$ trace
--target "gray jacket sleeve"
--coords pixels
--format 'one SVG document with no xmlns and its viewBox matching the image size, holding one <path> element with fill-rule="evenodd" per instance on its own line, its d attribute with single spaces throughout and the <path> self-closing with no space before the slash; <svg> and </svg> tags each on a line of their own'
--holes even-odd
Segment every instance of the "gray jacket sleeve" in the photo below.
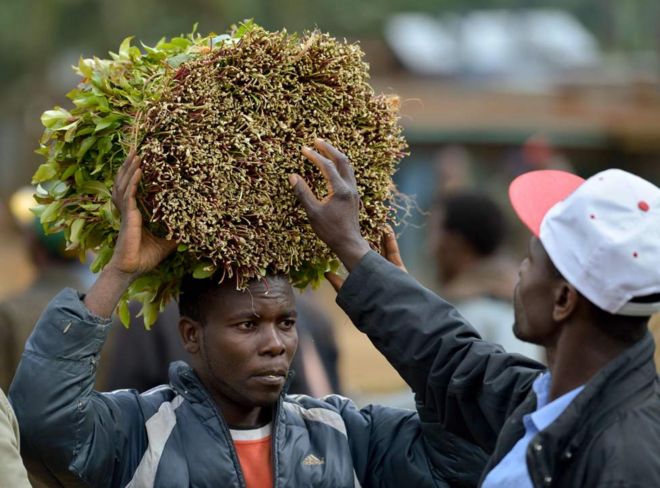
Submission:
<svg viewBox="0 0 660 488">
<path fill-rule="evenodd" d="M 359 410 L 351 400 L 335 395 L 330 395 L 323 400 L 338 410 L 346 427 L 348 440 L 352 454 L 357 478 L 361 486 L 398 487 L 407 486 L 422 487 L 461 487 L 476 486 L 487 459 L 486 454 L 478 447 L 446 431 L 436 424 L 421 422 L 416 412 L 371 404 Z"/>
<path fill-rule="evenodd" d="M 99 353 L 109 331 L 110 321 L 98 318 L 87 310 L 77 292 L 71 289 L 66 289 L 54 298 L 42 315 L 28 341 L 9 393 L 20 426 L 23 455 L 31 472 L 44 479 L 56 478 L 62 484 L 76 486 L 82 481 L 93 486 L 113 486 L 126 475 L 117 469 L 134 470 L 146 446 L 143 417 L 137 393 L 127 390 L 105 395 L 93 390 Z"/>
<path fill-rule="evenodd" d="M 20 455 L 19 448 L 18 425 L 11 407 L 5 396 L 4 392 L 0 389 L 0 479 L 5 486 L 10 486 L 16 488 L 28 488 L 31 486 L 28 480 L 28 476 Z"/>
<path fill-rule="evenodd" d="M 372 342 L 394 367 L 415 393 L 418 411 L 423 422 L 438 422 L 444 429 L 479 445 L 488 452 L 492 452 L 497 436 L 507 417 L 526 397 L 536 376 L 545 369 L 543 365 L 521 355 L 505 353 L 501 346 L 483 341 L 478 334 L 453 307 L 376 253 L 371 250 L 349 275 L 336 300 L 358 328 L 369 336 Z"/>
</svg>

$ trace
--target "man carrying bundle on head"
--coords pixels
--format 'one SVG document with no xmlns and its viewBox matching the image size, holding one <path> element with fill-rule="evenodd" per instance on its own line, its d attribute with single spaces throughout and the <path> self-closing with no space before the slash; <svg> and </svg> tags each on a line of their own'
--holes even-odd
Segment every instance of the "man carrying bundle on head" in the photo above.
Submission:
<svg viewBox="0 0 660 488">
<path fill-rule="evenodd" d="M 41 476 L 57 484 L 77 486 L 81 483 L 96 487 L 331 487 L 406 486 L 429 487 L 466 486 L 474 484 L 486 458 L 480 449 L 452 434 L 439 434 L 435 425 L 429 443 L 424 436 L 429 427 L 414 412 L 375 406 L 358 410 L 351 401 L 338 395 L 320 399 L 286 395 L 289 367 L 297 345 L 295 302 L 289 279 L 277 275 L 251 281 L 245 291 L 237 291 L 235 281 L 186 277 L 180 291 L 180 332 L 192 364 L 172 363 L 169 383 L 142 394 L 127 389 L 103 394 L 93 390 L 96 362 L 111 323 L 110 316 L 130 283 L 155 267 L 177 247 L 174 242 L 156 237 L 145 229 L 135 198 L 141 176 L 140 159 L 130 155 L 114 182 L 113 199 L 121 214 L 121 227 L 112 259 L 85 297 L 68 288 L 58 295 L 42 315 L 28 343 L 10 392 L 21 427 L 23 451 L 30 468 L 42 468 Z"/>
</svg>

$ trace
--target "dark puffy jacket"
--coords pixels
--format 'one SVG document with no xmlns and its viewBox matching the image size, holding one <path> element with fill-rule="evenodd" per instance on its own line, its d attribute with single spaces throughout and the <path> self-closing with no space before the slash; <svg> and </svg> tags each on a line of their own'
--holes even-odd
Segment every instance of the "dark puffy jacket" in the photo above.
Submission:
<svg viewBox="0 0 660 488">
<path fill-rule="evenodd" d="M 20 425 L 23 453 L 30 469 L 37 469 L 56 486 L 128 487 L 132 488 L 241 487 L 245 485 L 227 425 L 193 371 L 183 362 L 173 363 L 170 369 L 171 384 L 140 394 L 133 390 L 100 393 L 93 391 L 96 362 L 111 323 L 91 316 L 74 290 L 65 290 L 53 300 L 38 323 L 28 343 L 10 392 Z M 273 427 L 274 487 L 327 487 L 390 486 L 441 487 L 475 483 L 487 459 L 482 451 L 450 433 L 439 434 L 434 427 L 427 441 L 423 433 L 429 426 L 420 422 L 415 412 L 372 406 L 358 410 L 350 400 L 337 396 L 319 399 L 282 395 L 277 403 Z"/>
<path fill-rule="evenodd" d="M 522 417 L 536 409 L 536 396 L 530 386 L 545 366 L 518 355 L 505 353 L 500 346 L 482 341 L 474 329 L 446 302 L 372 251 L 367 255 L 344 283 L 337 300 L 361 331 L 365 332 L 416 393 L 419 414 L 423 422 L 437 421 L 442 428 L 479 445 L 492 456 L 483 476 L 507 454 L 524 433 Z M 557 420 L 533 439 L 527 451 L 527 465 L 535 487 L 660 487 L 660 386 L 653 361 L 654 345 L 652 337 L 648 334 L 596 374 Z"/>
</svg>

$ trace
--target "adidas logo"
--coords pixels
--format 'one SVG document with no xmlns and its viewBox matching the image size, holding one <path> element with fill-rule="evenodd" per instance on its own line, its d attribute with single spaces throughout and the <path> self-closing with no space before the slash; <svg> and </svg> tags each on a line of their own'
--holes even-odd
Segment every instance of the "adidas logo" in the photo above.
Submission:
<svg viewBox="0 0 660 488">
<path fill-rule="evenodd" d="M 313 465 L 321 465 L 325 464 L 325 462 L 324 458 L 320 458 L 320 459 L 313 454 L 308 454 L 310 455 L 306 456 L 302 462 L 302 465 L 312 466 Z"/>
</svg>

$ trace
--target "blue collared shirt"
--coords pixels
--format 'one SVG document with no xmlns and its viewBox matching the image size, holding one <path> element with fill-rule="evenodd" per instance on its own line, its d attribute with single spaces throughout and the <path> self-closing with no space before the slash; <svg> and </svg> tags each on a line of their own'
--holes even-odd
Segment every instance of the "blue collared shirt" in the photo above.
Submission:
<svg viewBox="0 0 660 488">
<path fill-rule="evenodd" d="M 488 473 L 481 488 L 515 487 L 520 488 L 533 488 L 526 461 L 526 452 L 529 444 L 536 435 L 554 422 L 582 390 L 584 385 L 577 388 L 548 403 L 551 381 L 551 374 L 546 371 L 533 382 L 533 389 L 537 397 L 537 407 L 535 411 L 522 417 L 525 430 L 525 434 L 514 446 L 510 452 Z"/>
</svg>

